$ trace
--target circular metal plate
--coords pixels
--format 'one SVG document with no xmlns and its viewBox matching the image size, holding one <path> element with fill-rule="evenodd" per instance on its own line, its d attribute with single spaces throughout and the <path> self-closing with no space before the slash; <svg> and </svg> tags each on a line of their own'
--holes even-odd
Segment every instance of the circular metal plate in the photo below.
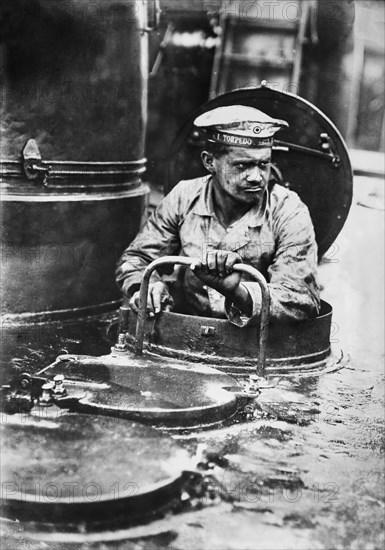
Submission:
<svg viewBox="0 0 385 550">
<path fill-rule="evenodd" d="M 106 526 L 137 523 L 156 512 L 169 506 L 172 499 L 178 498 L 181 484 L 181 473 L 188 464 L 188 456 L 171 438 L 149 427 L 118 419 L 90 415 L 64 414 L 57 407 L 35 408 L 35 415 L 3 415 L 1 425 L 2 459 L 2 515 L 10 519 L 28 523 L 40 530 L 50 526 L 57 526 L 67 531 L 90 529 Z"/>
<path fill-rule="evenodd" d="M 63 360 L 44 371 L 44 376 L 52 377 L 56 374 L 64 374 L 66 378 L 66 386 L 69 396 L 78 394 L 79 390 L 84 390 L 86 394 L 74 407 L 85 412 L 116 416 L 171 428 L 187 428 L 208 426 L 229 419 L 237 411 L 237 400 L 234 394 L 225 390 L 238 385 L 234 378 L 208 366 L 191 365 L 170 359 L 166 361 L 160 358 L 144 356 L 136 357 L 130 353 L 118 353 L 99 357 L 83 356 L 62 356 Z"/>
<path fill-rule="evenodd" d="M 321 152 L 320 135 L 326 133 L 329 137 L 332 152 L 340 158 L 338 166 L 334 165 L 330 158 L 292 149 L 286 150 L 273 150 L 273 162 L 282 174 L 282 184 L 297 192 L 309 209 L 314 225 L 320 256 L 324 254 L 334 241 L 342 228 L 348 214 L 352 198 L 352 171 L 346 146 L 339 132 L 330 120 L 312 104 L 296 95 L 273 90 L 267 87 L 238 89 L 221 95 L 203 105 L 188 118 L 180 130 L 171 148 L 166 188 L 166 193 L 180 180 L 194 178 L 206 174 L 199 157 L 204 144 L 194 128 L 193 121 L 200 114 L 216 107 L 237 104 L 255 107 L 273 117 L 286 120 L 290 127 L 278 133 L 275 139 Z"/>
</svg>

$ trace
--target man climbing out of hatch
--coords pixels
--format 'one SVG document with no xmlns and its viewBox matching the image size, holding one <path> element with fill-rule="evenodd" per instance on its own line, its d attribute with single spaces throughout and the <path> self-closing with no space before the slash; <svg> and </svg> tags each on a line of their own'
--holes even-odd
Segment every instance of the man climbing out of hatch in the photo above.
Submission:
<svg viewBox="0 0 385 550">
<path fill-rule="evenodd" d="M 270 319 L 276 321 L 302 320 L 316 315 L 319 309 L 319 290 L 316 277 L 317 261 L 317 247 L 312 223 L 308 210 L 296 193 L 270 181 L 271 157 L 274 133 L 289 125 L 284 121 L 275 119 L 254 108 L 238 105 L 215 108 L 199 116 L 193 123 L 206 135 L 207 145 L 201 156 L 203 164 L 208 172 L 207 176 L 179 182 L 163 200 L 142 230 L 123 254 L 117 267 L 117 280 L 123 291 L 130 299 L 130 308 L 137 312 L 142 272 L 151 261 L 167 255 L 178 255 L 201 259 L 182 274 L 183 312 L 201 316 L 226 317 L 234 324 L 242 326 L 258 322 L 261 306 L 261 293 L 259 285 L 233 269 L 234 264 L 243 262 L 256 268 L 267 278 L 271 296 Z M 149 316 L 154 316 L 171 301 L 169 290 L 160 273 L 154 272 L 149 289 L 147 309 Z"/>
</svg>

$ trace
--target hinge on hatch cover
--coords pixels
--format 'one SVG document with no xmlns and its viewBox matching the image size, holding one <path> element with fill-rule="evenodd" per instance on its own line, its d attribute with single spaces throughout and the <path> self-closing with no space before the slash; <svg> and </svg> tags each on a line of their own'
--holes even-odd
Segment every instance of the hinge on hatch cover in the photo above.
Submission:
<svg viewBox="0 0 385 550">
<path fill-rule="evenodd" d="M 208 452 L 205 444 L 198 444 L 195 456 L 192 459 L 192 469 L 183 471 L 183 489 L 181 495 L 181 500 L 183 504 L 187 504 L 193 508 L 199 508 L 205 505 L 210 505 L 217 504 L 221 501 L 232 502 L 236 500 L 233 495 L 228 492 L 224 484 L 219 481 L 214 474 L 215 467 L 221 468 L 227 465 L 227 460 L 216 453 Z"/>
<path fill-rule="evenodd" d="M 30 412 L 35 406 L 40 407 L 48 407 L 55 405 L 61 408 L 71 408 L 83 397 L 82 393 L 78 395 L 73 392 L 69 396 L 65 387 L 65 378 L 63 374 L 58 374 L 51 380 L 38 376 L 34 376 L 28 373 L 22 373 L 16 377 L 8 384 L 1 386 L 1 405 L 4 412 L 8 414 L 12 414 Z"/>
</svg>

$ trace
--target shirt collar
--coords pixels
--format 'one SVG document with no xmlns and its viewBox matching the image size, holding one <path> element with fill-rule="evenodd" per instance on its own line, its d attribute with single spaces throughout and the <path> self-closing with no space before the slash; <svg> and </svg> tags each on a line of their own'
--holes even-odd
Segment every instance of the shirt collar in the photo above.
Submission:
<svg viewBox="0 0 385 550">
<path fill-rule="evenodd" d="M 269 208 L 269 192 L 267 188 L 263 195 L 261 204 L 253 206 L 247 213 L 248 218 L 247 222 L 249 227 L 254 228 L 259 227 L 263 225 L 264 221 L 267 216 Z"/>
<path fill-rule="evenodd" d="M 203 178 L 204 182 L 199 195 L 193 211 L 196 215 L 214 217 L 215 215 L 213 208 L 212 197 L 212 179 L 211 174 Z"/>
<path fill-rule="evenodd" d="M 205 180 L 193 212 L 198 215 L 203 216 L 216 217 L 213 207 L 212 194 L 212 176 L 209 175 L 204 178 Z M 269 187 L 265 192 L 263 197 L 262 204 L 253 206 L 245 215 L 245 219 L 247 219 L 248 226 L 252 228 L 258 227 L 262 225 L 269 211 Z"/>
</svg>

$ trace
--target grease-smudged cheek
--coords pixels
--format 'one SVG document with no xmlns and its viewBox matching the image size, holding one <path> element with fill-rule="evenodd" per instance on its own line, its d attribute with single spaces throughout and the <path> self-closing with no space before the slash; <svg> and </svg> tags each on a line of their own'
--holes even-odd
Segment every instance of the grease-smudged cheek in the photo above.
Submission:
<svg viewBox="0 0 385 550">
<path fill-rule="evenodd" d="M 265 164 L 270 162 L 269 151 L 257 149 L 257 150 L 230 149 L 229 155 L 214 159 L 214 174 L 223 190 L 234 198 L 247 203 L 252 203 L 259 200 L 261 195 L 266 187 L 269 179 L 270 166 Z"/>
</svg>

